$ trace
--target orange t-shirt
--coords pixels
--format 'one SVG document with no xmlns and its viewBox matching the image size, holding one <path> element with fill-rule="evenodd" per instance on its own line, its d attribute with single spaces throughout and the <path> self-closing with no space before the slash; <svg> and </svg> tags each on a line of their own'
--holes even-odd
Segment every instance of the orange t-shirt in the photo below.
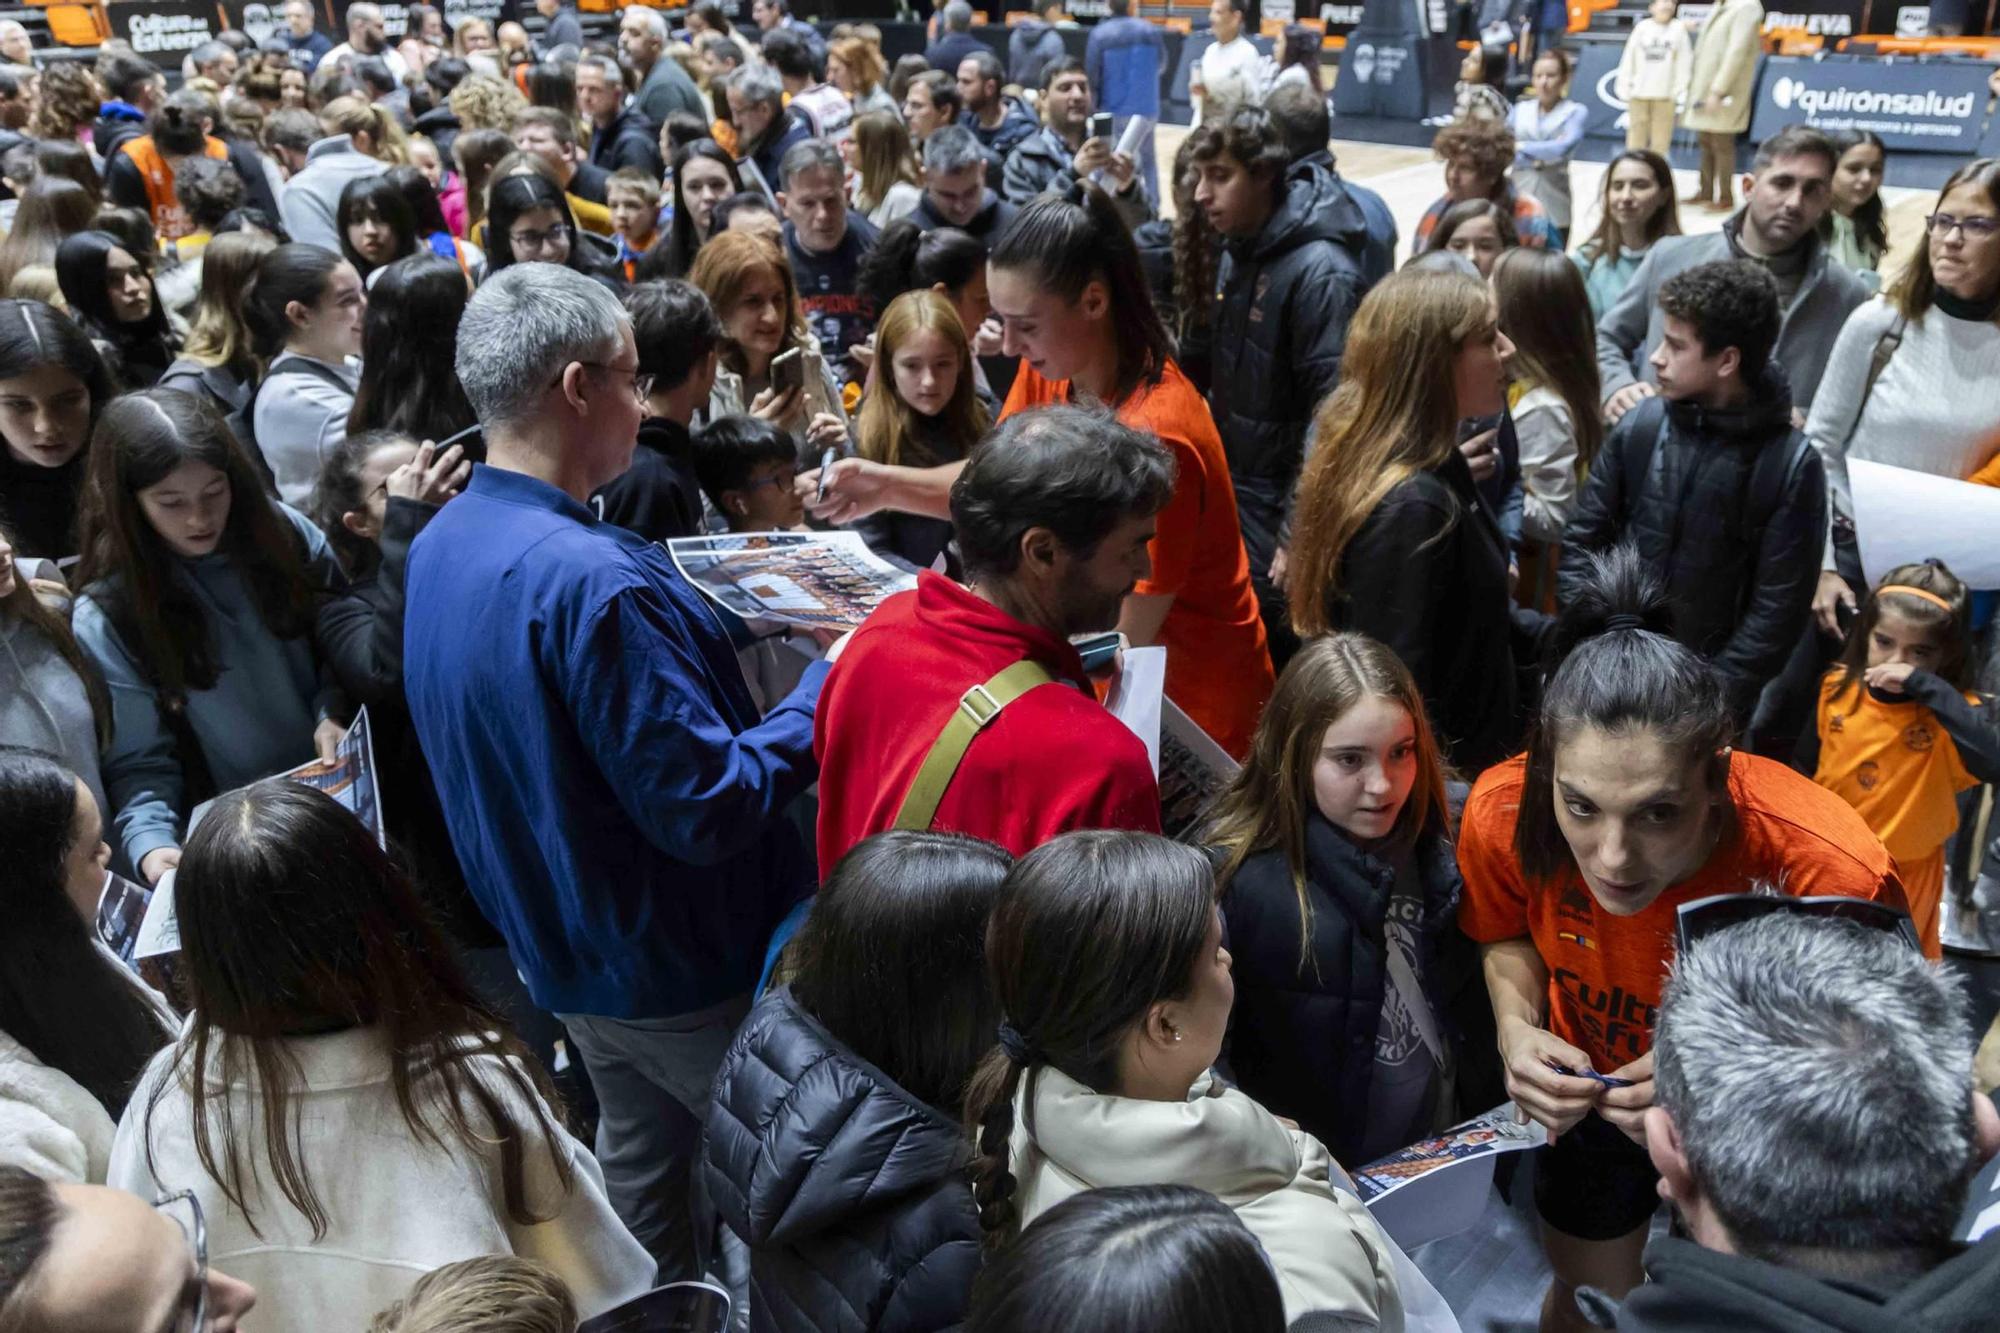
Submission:
<svg viewBox="0 0 2000 1333">
<path fill-rule="evenodd" d="M 1906 906 L 1891 857 L 1851 807 L 1781 763 L 1738 752 L 1730 759 L 1729 786 L 1736 824 L 1701 869 L 1634 916 L 1615 916 L 1601 909 L 1572 865 L 1550 884 L 1526 884 L 1513 845 L 1527 761 L 1519 755 L 1487 770 L 1474 786 L 1463 815 L 1458 861 L 1466 884 L 1458 921 L 1465 934 L 1483 944 L 1530 936 L 1549 972 L 1549 1030 L 1589 1055 L 1592 1069 L 1606 1073 L 1640 1058 L 1651 1048 L 1653 1027 L 1673 948 L 1677 909 L 1683 903 L 1714 895 L 1755 891 L 1800 896 L 1850 896 Z"/>
<path fill-rule="evenodd" d="M 1964 765 L 1954 742 L 1928 708 L 1913 700 L 1886 702 L 1872 696 L 1859 684 L 1845 691 L 1838 687 L 1843 673 L 1837 667 L 1822 680 L 1817 716 L 1820 751 L 1814 781 L 1852 805 L 1900 864 L 1909 866 L 1938 851 L 1958 825 L 1956 794 L 1979 783 Z M 1978 696 L 1967 694 L 1968 703 L 1983 706 Z"/>
<path fill-rule="evenodd" d="M 1143 384 L 1117 408 L 1116 417 L 1124 425 L 1152 434 L 1173 452 L 1178 471 L 1173 495 L 1157 519 L 1157 532 L 1149 547 L 1152 575 L 1134 588 L 1139 595 L 1171 595 L 1174 599 L 1159 636 L 1167 651 L 1165 693 L 1224 750 L 1238 759 L 1246 757 L 1262 707 L 1273 691 L 1274 675 L 1239 525 L 1234 493 L 1221 442 L 1204 399 L 1171 360 L 1157 383 Z M 1026 408 L 1071 402 L 1069 382 L 1047 380 L 1023 363 L 1001 413 L 1002 419 Z"/>
</svg>

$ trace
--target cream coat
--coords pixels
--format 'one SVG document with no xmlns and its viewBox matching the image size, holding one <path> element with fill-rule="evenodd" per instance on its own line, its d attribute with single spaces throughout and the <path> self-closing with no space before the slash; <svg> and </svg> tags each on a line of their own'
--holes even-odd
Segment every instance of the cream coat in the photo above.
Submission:
<svg viewBox="0 0 2000 1333">
<path fill-rule="evenodd" d="M 1355 1196 L 1329 1179 L 1337 1169 L 1318 1139 L 1285 1126 L 1254 1100 L 1203 1075 L 1182 1104 L 1101 1095 L 1048 1066 L 1035 1070 L 1032 1116 L 1026 1113 L 1027 1078 L 1016 1098 L 1010 1161 L 1017 1183 L 1016 1202 L 1023 1225 L 1075 1194 L 1098 1187 L 1177 1183 L 1207 1190 L 1233 1209 L 1262 1244 L 1277 1271 L 1288 1324 L 1311 1312 L 1334 1313 L 1359 1325 L 1399 1331 L 1406 1327 L 1396 1248 Z"/>
<path fill-rule="evenodd" d="M 1723 0 L 1710 14 L 1695 40 L 1684 127 L 1697 132 L 1740 134 L 1748 129 L 1754 110 L 1752 96 L 1765 12 L 1757 0 Z M 1700 104 L 1709 97 L 1729 98 L 1727 104 L 1704 110 Z"/>
</svg>

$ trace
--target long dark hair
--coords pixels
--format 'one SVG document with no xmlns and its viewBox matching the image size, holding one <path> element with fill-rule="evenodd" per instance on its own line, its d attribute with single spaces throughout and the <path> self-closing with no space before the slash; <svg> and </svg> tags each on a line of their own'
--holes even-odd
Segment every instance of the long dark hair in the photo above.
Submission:
<svg viewBox="0 0 2000 1333">
<path fill-rule="evenodd" d="M 1851 218 L 1856 235 L 1865 249 L 1879 257 L 1886 253 L 1888 242 L 1885 205 L 1878 184 L 1875 194 L 1856 209 Z M 1837 174 L 1840 160 L 1856 147 L 1871 146 L 1879 153 L 1886 167 L 1887 149 L 1879 135 L 1864 129 L 1850 129 L 1829 135 L 1834 154 L 1835 170 Z M 1826 240 L 1832 236 L 1834 210 L 1829 208 L 1823 217 L 1819 228 L 1821 239 Z"/>
<path fill-rule="evenodd" d="M 1109 196 L 1095 185 L 1079 181 L 1064 195 L 1042 195 L 1020 210 L 1000 237 L 989 262 L 994 269 L 1018 269 L 1034 273 L 1040 285 L 1074 304 L 1090 282 L 1102 280 L 1108 289 L 1119 355 L 1114 408 L 1144 383 L 1157 383 L 1174 353 L 1174 342 L 1156 312 L 1132 234 Z"/>
<path fill-rule="evenodd" d="M 371 289 L 364 323 L 362 371 L 348 421 L 349 431 L 394 430 L 418 440 L 442 441 L 477 420 L 454 369 L 453 357 L 458 327 L 469 297 L 464 274 L 455 262 L 429 253 L 417 253 L 384 267 Z"/>
<path fill-rule="evenodd" d="M 109 746 L 112 734 L 113 710 L 102 673 L 76 641 L 67 616 L 45 606 L 26 578 L 18 577 L 18 570 L 12 590 L 0 599 L 0 621 L 10 614 L 32 627 L 51 644 L 82 682 L 92 714 L 95 737 L 100 752 Z M 13 535 L 0 526 L 0 539 L 13 546 Z M 0 1031 L 9 1031 L 0 1023 Z"/>
<path fill-rule="evenodd" d="M 1286 1328 L 1283 1300 L 1274 1269 L 1256 1237 L 1232 1209 L 1206 1191 L 1178 1184 L 1094 1188 L 1071 1197 L 1045 1212 L 984 1266 L 973 1288 L 965 1333 L 1031 1333 L 1086 1328 L 1095 1333 L 1279 1333 Z"/>
<path fill-rule="evenodd" d="M 1171 191 L 1176 211 L 1172 232 L 1170 261 L 1174 332 L 1183 340 L 1212 323 L 1217 272 L 1222 242 L 1194 197 L 1199 175 L 1194 153 L 1198 145 L 1191 134 L 1175 153 Z"/>
<path fill-rule="evenodd" d="M 792 950 L 794 998 L 841 1041 L 923 1102 L 956 1110 L 974 1070 L 991 1046 L 999 1012 L 982 965 L 986 919 L 1012 860 L 1003 849 L 963 835 L 895 830 L 865 839 L 843 856 L 822 888 Z"/>
<path fill-rule="evenodd" d="M 384 448 L 416 444 L 406 433 L 385 429 L 355 430 L 351 426 L 349 432 L 329 454 L 311 496 L 311 516 L 328 540 L 349 579 L 367 579 L 379 569 L 382 557 L 379 544 L 352 532 L 343 521 L 346 514 L 363 510 L 368 497 L 362 486 L 363 470 L 371 457 Z"/>
<path fill-rule="evenodd" d="M 118 371 L 127 382 L 151 385 L 173 360 L 176 345 L 163 307 L 154 289 L 148 315 L 143 320 L 129 323 L 119 320 L 112 309 L 107 288 L 108 261 L 112 250 L 125 251 L 139 267 L 149 289 L 154 287 L 146 253 L 132 254 L 124 241 L 105 231 L 89 230 L 65 238 L 56 249 L 55 266 L 58 284 L 72 313 L 91 334 L 111 348 L 120 363 Z"/>
<path fill-rule="evenodd" d="M 98 208 L 98 198 L 81 185 L 65 177 L 45 175 L 37 178 L 21 195 L 11 229 L 0 245 L 0 294 L 8 290 L 18 272 L 33 265 L 53 265 L 57 251 L 63 239 L 91 228 Z"/>
<path fill-rule="evenodd" d="M 1842 673 L 1837 687 L 1841 692 L 1859 685 L 1867 668 L 1869 642 L 1884 609 L 1892 610 L 1916 626 L 1933 632 L 1941 649 L 1933 673 L 1961 692 L 1973 686 L 1971 593 L 1965 584 L 1938 560 L 1896 566 L 1882 577 L 1866 600 L 1853 627 L 1848 633 L 1836 668 Z M 1918 589 L 1946 602 L 1945 607 L 1902 589 Z"/>
<path fill-rule="evenodd" d="M 421 171 L 414 166 L 402 165 L 391 168 L 382 176 L 400 192 L 411 213 L 419 240 L 441 232 L 449 234 L 450 228 L 438 196 Z"/>
<path fill-rule="evenodd" d="M 55 366 L 71 374 L 89 393 L 92 426 L 116 392 L 109 371 L 91 338 L 68 315 L 38 300 L 0 299 L 0 382 L 19 377 L 43 366 Z M 78 453 L 88 453 L 88 441 Z"/>
<path fill-rule="evenodd" d="M 419 244 L 415 218 L 403 193 L 387 173 L 352 179 L 342 190 L 336 212 L 336 226 L 342 255 L 364 279 L 374 268 L 387 266 L 372 263 L 354 249 L 348 234 L 351 223 L 371 218 L 387 224 L 395 234 L 395 251 L 389 264 L 415 253 Z"/>
<path fill-rule="evenodd" d="M 313 596 L 305 572 L 303 542 L 265 489 L 259 472 L 208 397 L 155 389 L 119 397 L 102 411 L 93 434 L 82 506 L 80 583 L 98 597 L 124 644 L 162 690 L 171 695 L 214 687 L 220 670 L 206 617 L 178 570 L 179 564 L 141 511 L 136 495 L 187 462 L 199 462 L 222 472 L 230 485 L 232 503 L 218 548 L 239 570 L 254 609 L 277 638 L 298 638 L 312 628 Z"/>
<path fill-rule="evenodd" d="M 341 255 L 314 244 L 296 242 L 279 245 L 263 257 L 245 293 L 243 314 L 252 339 L 252 351 L 265 365 L 282 352 L 294 329 L 285 309 L 294 301 L 309 307 L 323 299 L 335 270 L 345 261 Z"/>
<path fill-rule="evenodd" d="M 734 160 L 714 139 L 703 138 L 687 144 L 673 154 L 671 168 L 673 183 L 673 216 L 662 259 L 667 271 L 653 276 L 670 277 L 685 277 L 690 270 L 702 241 L 696 232 L 692 212 L 685 200 L 682 183 L 683 169 L 693 159 L 702 158 L 720 165 L 727 173 L 732 184 L 732 194 L 741 192 L 743 184 Z"/>
<path fill-rule="evenodd" d="M 1492 275 L 1501 328 L 1516 348 L 1511 367 L 1515 381 L 1530 387 L 1545 386 L 1558 394 L 1568 409 L 1578 448 L 1572 475 L 1581 482 L 1595 459 L 1603 438 L 1599 369 L 1595 357 L 1595 326 L 1582 276 L 1574 262 L 1560 252 L 1517 247 L 1501 251 Z"/>
<path fill-rule="evenodd" d="M 1215 915 L 1215 882 L 1205 854 L 1155 835 L 1118 831 L 1081 831 L 1058 836 L 1017 861 L 1001 889 L 987 928 L 986 955 L 988 977 L 1025 1062 L 997 1045 L 981 1061 L 968 1091 L 964 1121 L 977 1140 L 973 1193 L 989 1243 L 1005 1241 L 1017 1223 L 1009 1158 L 1016 1092 L 1026 1080 L 1026 1106 L 1033 1108 L 1035 1078 L 1045 1064 L 1100 1093 L 1113 1088 L 1120 1039 L 1154 1003 L 1184 996 Z"/>
<path fill-rule="evenodd" d="M 985 244 L 959 228 L 941 227 L 926 231 L 908 219 L 899 219 L 881 230 L 875 246 L 863 257 L 856 276 L 857 289 L 881 311 L 905 292 L 942 283 L 949 293 L 960 293 L 985 267 L 987 252 Z"/>
<path fill-rule="evenodd" d="M 0 1166 L 0 1317 L 11 1323 L 22 1322 L 21 1306 L 33 1296 L 17 1300 L 16 1295 L 31 1286 L 66 1210 L 53 1184 L 19 1166 Z M 67 62 L 51 68 L 68 68 Z"/>
<path fill-rule="evenodd" d="M 147 1161 L 152 1167 L 151 1115 L 177 1085 L 190 1096 L 192 1134 L 202 1166 L 254 1232 L 246 1185 L 266 1171 L 321 1240 L 332 1222 L 310 1176 L 299 1122 L 297 1065 L 288 1040 L 332 1030 L 368 1026 L 380 1029 L 389 1051 L 391 1081 L 405 1131 L 420 1144 L 481 1160 L 498 1151 L 506 1214 L 519 1225 L 541 1222 L 527 1196 L 527 1154 L 543 1148 L 566 1191 L 573 1176 L 552 1111 L 553 1092 L 536 1061 L 471 987 L 410 883 L 359 820 L 324 793 L 280 778 L 224 794 L 187 841 L 175 885 L 182 960 L 191 1004 L 190 1024 L 147 1107 Z M 237 1126 L 230 1086 L 254 1084 L 261 1103 L 261 1145 Z M 522 1125 L 509 1101 L 531 1108 L 532 1120 Z"/>
<path fill-rule="evenodd" d="M 66 892 L 66 861 L 75 845 L 78 780 L 72 772 L 44 753 L 15 746 L 0 746 L 0 854 L 9 869 L 0 896 L 8 927 L 0 935 L 0 1029 L 27 1048 L 40 1062 L 69 1076 L 93 1096 L 113 1120 L 119 1118 L 145 1064 L 172 1036 L 143 996 L 135 979 L 93 941 L 91 926 L 82 919 Z"/>
<path fill-rule="evenodd" d="M 1648 149 L 1627 149 L 1614 156 L 1605 170 L 1600 200 L 1600 220 L 1597 232 L 1578 249 L 1583 258 L 1593 262 L 1618 256 L 1623 248 L 1622 233 L 1608 206 L 1613 176 L 1619 165 L 1628 162 L 1636 162 L 1644 166 L 1652 176 L 1663 200 L 1645 224 L 1646 245 L 1649 247 L 1663 236 L 1682 234 L 1675 189 L 1670 166 L 1662 156 Z"/>
<path fill-rule="evenodd" d="M 1555 754 L 1563 741 L 1582 725 L 1620 734 L 1647 732 L 1705 766 L 1707 785 L 1729 818 L 1727 749 L 1734 733 L 1734 719 L 1723 681 L 1713 666 L 1673 637 L 1672 606 L 1662 583 L 1633 545 L 1621 545 L 1589 558 L 1589 570 L 1556 619 L 1548 650 L 1553 666 L 1532 728 L 1515 837 L 1515 852 L 1526 879 L 1548 884 L 1576 864 L 1556 818 L 1554 787 Z"/>
</svg>

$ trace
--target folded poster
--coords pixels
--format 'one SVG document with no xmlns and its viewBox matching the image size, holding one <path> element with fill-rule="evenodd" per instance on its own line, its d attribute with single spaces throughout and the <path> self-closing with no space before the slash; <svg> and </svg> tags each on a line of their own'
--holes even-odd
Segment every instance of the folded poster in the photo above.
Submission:
<svg viewBox="0 0 2000 1333">
<path fill-rule="evenodd" d="M 859 534 L 849 531 L 777 532 L 672 539 L 664 544 L 681 573 L 708 597 L 745 621 L 765 620 L 811 629 L 848 630 L 857 625 L 889 595 L 915 588 L 915 576 L 876 557 Z"/>
<path fill-rule="evenodd" d="M 1406 1250 L 1457 1233 L 1475 1224 L 1484 1210 L 1492 1182 L 1495 1159 L 1502 1154 L 1543 1146 L 1548 1142 L 1547 1130 L 1537 1122 L 1517 1120 L 1517 1107 L 1511 1101 L 1444 1132 L 1389 1154 L 1353 1172 L 1357 1192 L 1381 1226 Z"/>
</svg>

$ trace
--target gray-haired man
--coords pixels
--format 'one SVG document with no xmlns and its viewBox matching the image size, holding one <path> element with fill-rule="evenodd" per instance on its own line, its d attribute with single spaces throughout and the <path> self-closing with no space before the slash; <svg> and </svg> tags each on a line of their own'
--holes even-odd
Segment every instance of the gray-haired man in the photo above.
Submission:
<svg viewBox="0 0 2000 1333">
<path fill-rule="evenodd" d="M 1973 1171 L 2000 1146 L 2000 1115 L 1972 1086 L 1973 1037 L 1961 988 L 1898 935 L 1851 922 L 1775 914 L 1696 940 L 1677 961 L 1664 995 L 1654 1041 L 1656 1103 L 1644 1117 L 1648 1152 L 1691 1239 L 1661 1238 L 1646 1251 L 1647 1283 L 1630 1294 L 1617 1320 L 1619 1330 L 1927 1330 L 1991 1329 L 2000 1306 L 2000 1234 L 1969 1250 L 1950 1241 Z"/>
<path fill-rule="evenodd" d="M 813 780 L 812 717 L 826 665 L 812 664 L 793 693 L 759 719 L 731 645 L 711 612 L 659 547 L 595 517 L 588 499 L 628 467 L 648 392 L 628 316 L 605 288 L 560 265 L 517 264 L 480 285 L 459 326 L 455 368 L 484 430 L 489 459 L 412 545 L 406 576 L 405 686 L 417 733 L 432 763 L 456 850 L 482 909 L 503 935 L 535 1002 L 562 1018 L 602 1103 L 596 1149 L 613 1206 L 659 1263 L 661 1281 L 695 1275 L 689 1174 L 714 1072 L 747 1005 L 771 930 L 811 885 L 810 865 L 784 809 Z"/>
<path fill-rule="evenodd" d="M 923 231 L 949 226 L 965 230 L 990 247 L 1018 210 L 989 187 L 989 158 L 972 132 L 960 124 L 937 129 L 925 142 L 923 152 L 925 187 L 923 197 L 909 218 Z"/>
</svg>

